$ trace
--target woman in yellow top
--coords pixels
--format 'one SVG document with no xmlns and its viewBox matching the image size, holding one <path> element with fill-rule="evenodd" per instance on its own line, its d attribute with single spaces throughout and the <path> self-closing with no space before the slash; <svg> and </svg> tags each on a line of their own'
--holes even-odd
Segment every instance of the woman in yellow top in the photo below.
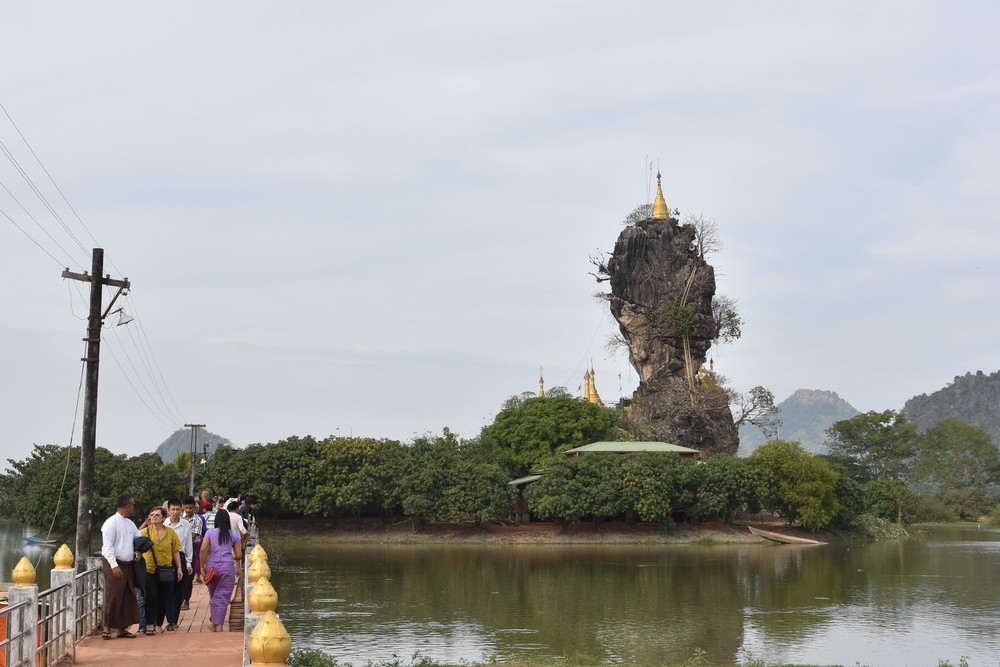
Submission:
<svg viewBox="0 0 1000 667">
<path fill-rule="evenodd" d="M 175 609 L 174 598 L 179 588 L 177 584 L 182 578 L 181 562 L 180 558 L 181 542 L 175 531 L 164 524 L 164 510 L 160 507 L 154 507 L 150 512 L 148 518 L 149 525 L 139 534 L 149 537 L 153 543 L 153 547 L 144 554 L 147 574 L 146 598 L 145 607 L 148 615 L 149 627 L 146 634 L 154 635 L 154 627 L 163 632 L 162 626 L 165 616 L 167 622 L 166 631 L 173 631 L 177 629 L 178 620 Z M 176 575 L 169 581 L 160 581 L 156 571 L 157 567 L 171 567 Z"/>
</svg>

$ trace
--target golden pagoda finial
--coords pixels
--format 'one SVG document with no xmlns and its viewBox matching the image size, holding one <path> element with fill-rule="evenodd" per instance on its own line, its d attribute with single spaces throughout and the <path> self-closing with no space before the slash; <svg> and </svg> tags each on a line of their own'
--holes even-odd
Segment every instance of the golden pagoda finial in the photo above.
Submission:
<svg viewBox="0 0 1000 667">
<path fill-rule="evenodd" d="M 657 190 L 652 211 L 652 219 L 661 220 L 665 220 L 669 218 L 669 211 L 663 195 L 661 184 L 661 176 L 659 170 L 657 173 Z"/>
<path fill-rule="evenodd" d="M 261 614 L 267 611 L 275 611 L 277 607 L 278 597 L 275 589 L 268 579 L 261 577 L 257 581 L 247 597 L 247 602 L 250 608 L 252 614 Z"/>
<path fill-rule="evenodd" d="M 72 569 L 74 561 L 74 557 L 70 549 L 67 544 L 63 544 L 56 552 L 53 557 L 53 561 L 56 569 Z"/>
<path fill-rule="evenodd" d="M 36 573 L 35 569 L 31 564 L 27 557 L 22 557 L 12 572 L 12 582 L 17 586 L 28 586 L 36 583 Z"/>
<path fill-rule="evenodd" d="M 539 390 L 539 395 L 538 393 L 539 398 L 545 398 L 544 383 L 544 379 L 542 369 L 540 366 Z"/>
<path fill-rule="evenodd" d="M 274 611 L 265 611 L 247 641 L 246 650 L 252 665 L 285 665 L 291 652 L 291 639 L 287 631 Z"/>
<path fill-rule="evenodd" d="M 247 557 L 248 563 L 252 565 L 256 560 L 268 561 L 268 555 L 259 542 L 250 551 Z"/>
<path fill-rule="evenodd" d="M 271 572 L 266 560 L 258 558 L 247 570 L 247 580 L 252 584 L 256 584 L 261 577 L 269 580 L 271 576 Z"/>
</svg>

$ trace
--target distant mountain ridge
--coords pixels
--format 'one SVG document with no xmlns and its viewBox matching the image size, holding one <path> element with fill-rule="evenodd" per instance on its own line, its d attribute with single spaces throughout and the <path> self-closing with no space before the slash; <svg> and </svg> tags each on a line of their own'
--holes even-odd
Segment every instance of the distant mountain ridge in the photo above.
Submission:
<svg viewBox="0 0 1000 667">
<path fill-rule="evenodd" d="M 175 432 L 158 446 L 155 451 L 165 463 L 173 462 L 180 453 L 190 453 L 191 445 L 191 428 L 184 428 Z M 210 456 L 220 444 L 230 444 L 228 439 L 203 429 L 198 429 L 196 442 L 197 450 L 197 457 L 203 456 L 206 450 Z"/>
<path fill-rule="evenodd" d="M 816 453 L 826 453 L 826 430 L 835 422 L 857 416 L 860 412 L 833 391 L 798 389 L 788 398 L 778 404 L 779 412 L 778 417 L 783 423 L 775 438 L 800 442 L 806 450 Z M 758 428 L 744 423 L 739 430 L 740 443 L 739 454 L 745 456 L 767 440 Z"/>
<path fill-rule="evenodd" d="M 966 423 L 980 428 L 990 433 L 994 444 L 1000 446 L 1000 371 L 986 375 L 981 370 L 975 373 L 969 372 L 962 376 L 956 376 L 953 382 L 945 387 L 930 394 L 922 394 L 908 400 L 902 410 L 903 414 L 923 432 L 943 419 L 955 417 Z"/>
</svg>

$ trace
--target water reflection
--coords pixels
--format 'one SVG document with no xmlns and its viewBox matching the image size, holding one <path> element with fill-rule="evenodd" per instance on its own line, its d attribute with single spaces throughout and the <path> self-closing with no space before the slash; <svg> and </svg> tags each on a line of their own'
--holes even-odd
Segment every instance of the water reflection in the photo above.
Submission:
<svg viewBox="0 0 1000 667">
<path fill-rule="evenodd" d="M 451 663 L 497 658 L 578 656 L 623 663 L 683 662 L 701 647 L 712 661 L 727 662 L 749 655 L 773 663 L 912 665 L 970 656 L 972 664 L 990 664 L 1000 649 L 994 630 L 1000 618 L 997 608 L 1000 532 L 948 529 L 907 541 L 814 547 L 776 546 L 608 546 L 322 545 L 266 541 L 282 618 L 297 647 L 319 648 L 355 665 L 418 654 Z"/>
<path fill-rule="evenodd" d="M 611 662 L 660 664 L 687 660 L 697 648 L 705 650 L 710 661 L 727 662 L 750 656 L 773 663 L 864 665 L 892 667 L 932 664 L 969 655 L 971 665 L 994 665 L 1000 652 L 1000 531 L 950 528 L 929 531 L 907 541 L 808 547 L 782 546 L 611 546 L 319 545 L 265 540 L 282 619 L 297 648 L 319 648 L 356 665 L 421 654 L 442 662 L 480 661 L 511 656 L 549 658 L 580 655 Z M 0 520 L 0 562 L 5 580 L 24 554 L 37 566 L 40 587 L 47 588 L 54 550 L 24 545 L 25 527 Z"/>
</svg>

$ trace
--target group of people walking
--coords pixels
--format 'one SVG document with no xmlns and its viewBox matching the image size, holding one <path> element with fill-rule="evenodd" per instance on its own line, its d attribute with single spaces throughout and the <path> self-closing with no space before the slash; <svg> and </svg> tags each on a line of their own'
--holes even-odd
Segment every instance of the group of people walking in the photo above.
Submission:
<svg viewBox="0 0 1000 667">
<path fill-rule="evenodd" d="M 182 610 L 188 610 L 194 582 L 204 583 L 209 591 L 211 632 L 222 631 L 227 609 L 240 566 L 247 533 L 238 498 L 208 503 L 209 491 L 204 491 L 197 502 L 193 497 L 168 500 L 164 505 L 152 507 L 138 527 L 133 519 L 135 503 L 131 495 L 122 493 L 117 500 L 117 511 L 102 524 L 102 563 L 105 581 L 105 596 L 103 638 L 134 638 L 138 635 L 130 631 L 131 626 L 138 624 L 138 633 L 151 636 L 161 632 L 176 631 Z"/>
</svg>

